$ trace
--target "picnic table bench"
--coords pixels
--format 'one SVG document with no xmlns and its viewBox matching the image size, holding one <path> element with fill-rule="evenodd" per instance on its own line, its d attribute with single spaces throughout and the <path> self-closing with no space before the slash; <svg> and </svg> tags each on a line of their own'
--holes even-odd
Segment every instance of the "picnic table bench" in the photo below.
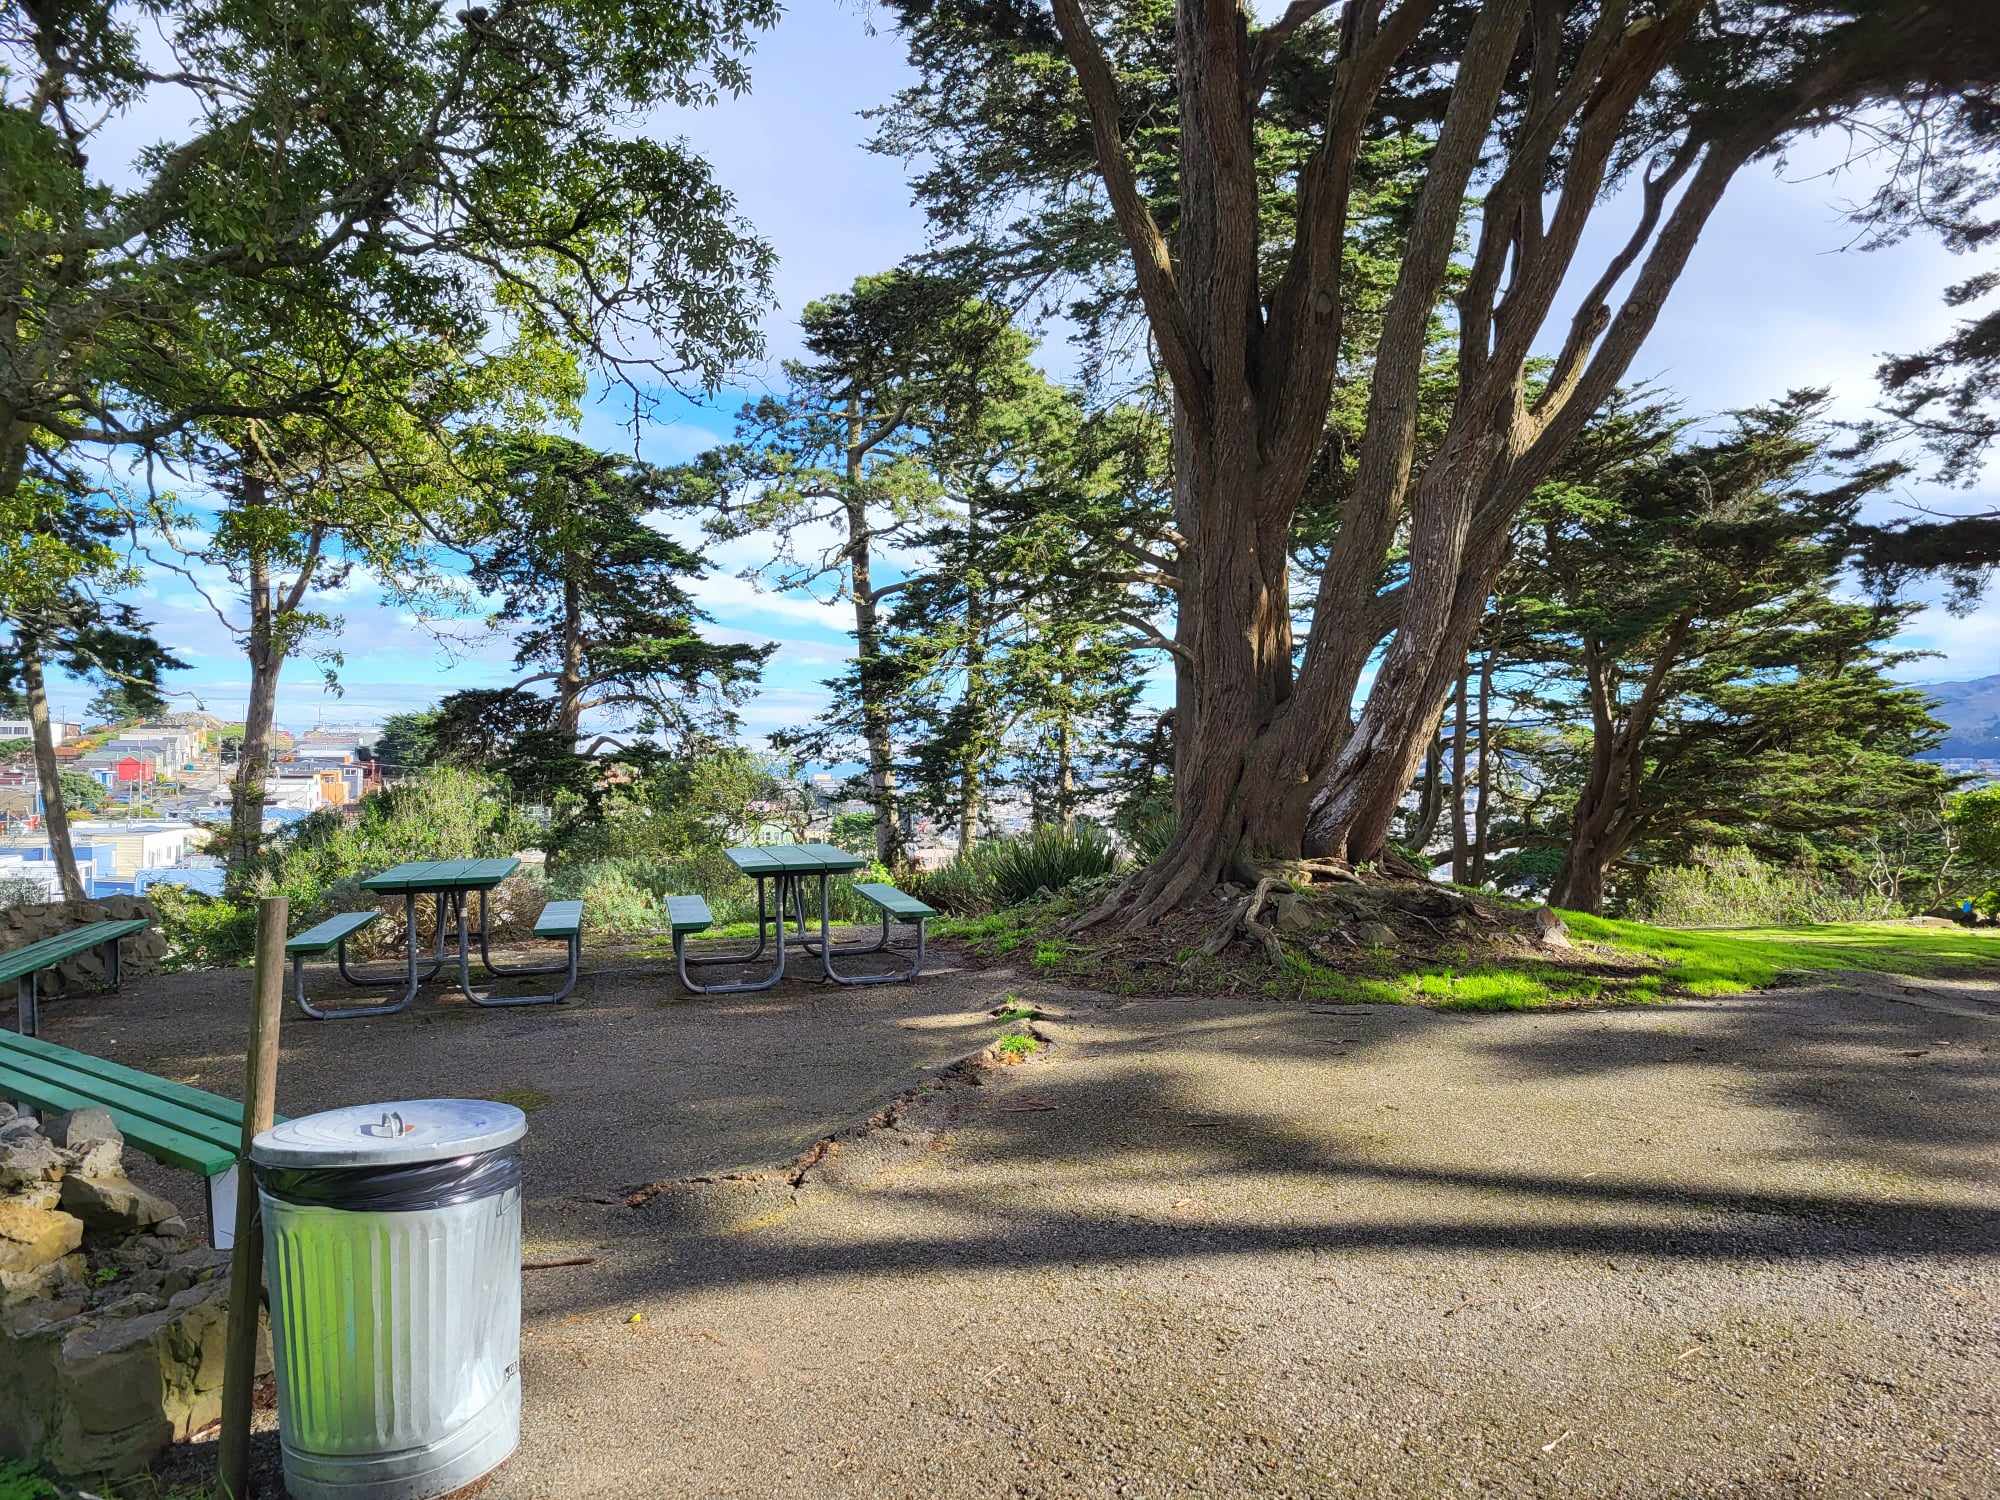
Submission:
<svg viewBox="0 0 2000 1500">
<path fill-rule="evenodd" d="M 151 924 L 143 917 L 94 922 L 35 942 L 0 956 L 0 981 L 17 980 L 17 1031 L 26 1036 L 37 1035 L 39 1019 L 39 976 L 69 959 L 97 947 L 103 948 L 109 989 L 116 990 L 120 982 L 120 940 L 145 930 Z"/>
<path fill-rule="evenodd" d="M 381 915 L 375 910 L 341 913 L 288 940 L 285 950 L 292 961 L 295 999 L 304 1013 L 314 1019 L 341 1019 L 398 1013 L 411 1005 L 421 985 L 439 973 L 455 957 L 458 989 L 473 1003 L 493 1008 L 563 1002 L 578 983 L 583 904 L 575 899 L 547 903 L 533 928 L 535 938 L 563 942 L 565 958 L 552 964 L 500 965 L 490 955 L 490 892 L 520 868 L 516 857 L 407 862 L 362 880 L 364 890 L 403 898 L 405 963 L 401 974 L 378 976 L 353 973 L 347 963 L 346 942 Z M 315 1006 L 305 995 L 303 960 L 333 951 L 341 980 L 363 989 L 401 983 L 402 997 L 385 1003 L 342 1007 Z M 475 940 L 481 964 L 491 977 L 504 978 L 563 973 L 562 985 L 553 992 L 501 996 L 473 989 L 469 960 Z M 429 955 L 419 955 L 415 905 L 424 895 L 436 899 L 434 937 Z M 479 898 L 476 928 L 471 921 L 469 897 Z M 447 938 L 455 938 L 455 948 L 447 954 Z"/>
<path fill-rule="evenodd" d="M 745 846 L 724 851 L 731 863 L 757 883 L 759 912 L 757 943 L 747 952 L 688 958 L 686 938 L 706 929 L 714 920 L 704 899 L 698 896 L 670 896 L 667 911 L 678 972 L 683 985 L 693 993 L 728 993 L 761 990 L 774 986 L 784 975 L 787 920 L 796 920 L 796 943 L 819 959 L 826 979 L 846 986 L 904 981 L 920 972 L 925 956 L 925 922 L 936 910 L 885 883 L 856 883 L 855 892 L 879 910 L 883 925 L 879 939 L 870 945 L 837 946 L 831 939 L 830 882 L 833 876 L 861 869 L 866 862 L 860 856 L 827 843 Z M 918 937 L 914 954 L 900 970 L 877 974 L 844 973 L 835 967 L 834 957 L 880 953 L 889 948 L 892 921 L 915 925 Z M 776 924 L 776 957 L 768 974 L 754 979 L 702 985 L 689 976 L 690 967 L 753 963 L 763 954 L 772 924 Z M 808 932 L 806 884 L 818 881 L 819 929 L 817 941 Z M 773 919 L 765 888 L 767 878 L 774 884 L 776 915 Z"/>
<path fill-rule="evenodd" d="M 198 1173 L 205 1179 L 212 1245 L 229 1249 L 233 1237 L 244 1107 L 238 1102 L 33 1037 L 0 1032 L 0 1097 L 41 1111 L 64 1112 L 89 1108 L 106 1109 L 128 1143 L 164 1163 Z"/>
</svg>

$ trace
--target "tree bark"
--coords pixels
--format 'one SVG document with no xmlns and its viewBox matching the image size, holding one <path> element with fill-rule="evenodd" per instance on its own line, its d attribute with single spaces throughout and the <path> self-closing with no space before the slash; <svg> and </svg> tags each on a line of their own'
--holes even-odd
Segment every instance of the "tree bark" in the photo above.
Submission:
<svg viewBox="0 0 2000 1500">
<path fill-rule="evenodd" d="M 1468 803 L 1467 790 L 1469 711 L 1468 696 L 1470 681 L 1469 663 L 1461 666 L 1456 687 L 1451 761 L 1452 769 L 1452 880 L 1458 884 L 1468 883 L 1471 875 L 1471 850 L 1467 836 Z"/>
<path fill-rule="evenodd" d="M 575 577 L 566 577 L 563 586 L 563 609 L 561 661 L 557 677 L 558 710 L 556 727 L 568 746 L 573 749 L 580 735 L 584 693 L 587 685 L 584 673 L 580 592 Z"/>
<path fill-rule="evenodd" d="M 878 607 L 872 584 L 872 552 L 863 483 L 867 442 L 859 398 L 851 398 L 847 410 L 846 486 L 842 497 L 848 532 L 847 552 L 857 645 L 857 674 L 868 765 L 867 780 L 876 823 L 876 858 L 881 865 L 893 865 L 900 850 L 901 832 L 897 816 L 890 706 L 886 700 Z"/>
<path fill-rule="evenodd" d="M 1434 733 L 1428 742 L 1425 751 L 1417 820 L 1411 836 L 1411 845 L 1419 856 L 1424 854 L 1435 835 L 1444 805 L 1443 778 L 1443 753 L 1440 735 Z"/>
<path fill-rule="evenodd" d="M 24 694 L 27 700 L 33 752 L 44 810 L 44 824 L 65 900 L 80 901 L 87 898 L 75 852 L 60 780 L 60 763 L 56 756 L 40 646 L 36 639 L 17 630 Z"/>
<path fill-rule="evenodd" d="M 277 684 L 283 661 L 275 635 L 268 563 L 260 553 L 250 564 L 250 626 L 246 652 L 250 668 L 250 684 L 243 735 L 232 789 L 229 832 L 224 859 L 233 885 L 247 875 L 260 852 Z"/>
<path fill-rule="evenodd" d="M 1472 883 L 1483 886 L 1487 877 L 1491 803 L 1490 793 L 1491 777 L 1495 763 L 1490 753 L 1491 722 L 1490 718 L 1493 680 L 1493 652 L 1490 648 L 1481 655 L 1477 723 L 1477 761 L 1476 774 L 1477 796 L 1474 818 Z"/>
</svg>

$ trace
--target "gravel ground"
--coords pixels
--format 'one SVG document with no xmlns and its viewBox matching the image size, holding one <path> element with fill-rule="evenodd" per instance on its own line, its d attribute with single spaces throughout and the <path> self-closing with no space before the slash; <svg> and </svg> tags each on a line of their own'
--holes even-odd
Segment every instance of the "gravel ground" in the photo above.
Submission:
<svg viewBox="0 0 2000 1500">
<path fill-rule="evenodd" d="M 1111 1001 L 988 970 L 833 996 L 802 989 L 730 1002 L 679 1000 L 656 962 L 600 973 L 561 1014 L 463 1013 L 422 1000 L 417 1016 L 321 1027 L 288 1019 L 281 1076 L 286 1110 L 395 1094 L 542 1089 L 528 1164 L 528 1256 L 592 1255 L 593 1264 L 528 1274 L 523 1366 L 528 1409 L 522 1449 L 481 1493 L 493 1500 L 593 1496 L 1730 1495 L 2000 1495 L 2000 983 L 1837 976 L 1761 995 L 1644 1009 L 1484 1016 L 1199 999 Z M 214 1087 L 233 1088 L 243 977 L 145 980 L 123 999 L 53 1007 L 49 1034 Z M 914 1079 L 995 1036 L 987 1011 L 1006 992 L 1033 998 L 1050 1045 L 1027 1064 Z M 786 1165 L 833 1121 L 873 1114 L 877 1127 L 844 1135 L 801 1173 Z M 619 1190 L 650 1178 L 666 1184 L 631 1207 Z M 676 1182 L 763 1162 L 751 1179 Z"/>
</svg>

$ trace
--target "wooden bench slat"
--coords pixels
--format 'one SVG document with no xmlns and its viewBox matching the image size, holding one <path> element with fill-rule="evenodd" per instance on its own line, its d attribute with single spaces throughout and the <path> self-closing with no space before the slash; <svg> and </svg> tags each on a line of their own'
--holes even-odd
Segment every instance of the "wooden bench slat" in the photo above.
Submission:
<svg viewBox="0 0 2000 1500">
<path fill-rule="evenodd" d="M 42 1110 L 67 1111 L 89 1108 L 106 1108 L 128 1141 L 163 1161 L 210 1176 L 229 1170 L 236 1162 L 236 1149 L 165 1125 L 78 1087 L 65 1086 L 17 1069 L 11 1061 L 0 1062 L 0 1095 Z"/>
<path fill-rule="evenodd" d="M 377 920 L 381 914 L 378 910 L 340 913 L 289 939 L 285 946 L 287 953 L 316 954 L 330 951 L 346 938 Z"/>
<path fill-rule="evenodd" d="M 930 917 L 939 915 L 935 909 L 888 884 L 871 882 L 856 884 L 853 888 L 857 894 L 893 916 L 911 919 Z"/>
<path fill-rule="evenodd" d="M 670 896 L 666 902 L 668 919 L 673 933 L 678 934 L 702 931 L 712 925 L 713 918 L 705 899 L 698 895 Z"/>
<path fill-rule="evenodd" d="M 536 922 L 533 932 L 540 937 L 569 937 L 579 932 L 583 918 L 583 904 L 581 900 L 547 902 Z"/>
<path fill-rule="evenodd" d="M 97 922 L 40 940 L 8 953 L 0 954 L 0 981 L 15 979 L 53 967 L 65 960 L 117 938 L 121 939 L 146 929 L 150 924 L 144 917 Z"/>
</svg>

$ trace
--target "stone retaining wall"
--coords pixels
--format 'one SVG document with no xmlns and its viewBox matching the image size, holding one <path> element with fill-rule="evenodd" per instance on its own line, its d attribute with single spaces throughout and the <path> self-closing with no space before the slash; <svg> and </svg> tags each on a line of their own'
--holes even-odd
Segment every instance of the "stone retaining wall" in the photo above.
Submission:
<svg viewBox="0 0 2000 1500">
<path fill-rule="evenodd" d="M 191 1240 L 176 1206 L 128 1180 L 122 1168 L 123 1139 L 107 1113 L 88 1109 L 40 1123 L 0 1102 L 0 1455 L 27 1460 L 70 1482 L 118 1482 L 144 1475 L 161 1451 L 212 1424 L 220 1415 L 227 1309 L 228 1255 Z M 260 1369 L 269 1369 L 268 1345 L 260 1355 Z"/>
<path fill-rule="evenodd" d="M 151 901 L 129 896 L 108 896 L 98 900 L 27 904 L 0 911 L 0 951 L 6 951 L 95 922 L 141 917 L 156 925 L 121 941 L 121 966 L 125 978 L 155 971 L 166 954 L 166 941 L 157 928 L 158 914 Z M 62 963 L 55 972 L 59 982 L 51 986 L 47 975 L 43 979 L 44 993 L 63 993 L 70 989 L 91 990 L 104 988 L 106 973 L 100 950 L 94 949 Z"/>
</svg>

